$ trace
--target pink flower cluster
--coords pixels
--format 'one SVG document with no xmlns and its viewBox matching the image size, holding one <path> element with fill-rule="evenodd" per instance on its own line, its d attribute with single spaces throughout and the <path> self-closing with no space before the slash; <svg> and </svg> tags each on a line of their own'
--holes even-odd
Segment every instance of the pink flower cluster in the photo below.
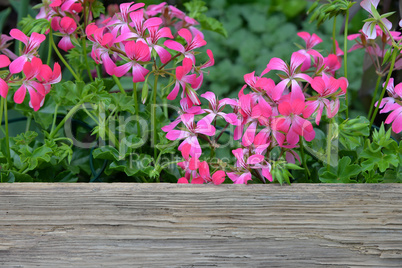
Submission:
<svg viewBox="0 0 402 268">
<path fill-rule="evenodd" d="M 184 159 L 179 165 L 185 172 L 185 177 L 180 179 L 178 183 L 212 183 L 217 184 L 224 181 L 224 171 L 218 170 L 218 175 L 206 176 L 204 171 L 205 167 L 201 167 L 199 163 L 202 152 L 199 139 L 207 141 L 211 147 L 218 147 L 216 144 L 221 134 L 216 138 L 216 119 L 220 117 L 229 125 L 234 125 L 233 139 L 241 141 L 241 147 L 232 151 L 237 160 L 231 171 L 226 174 L 235 184 L 245 184 L 252 179 L 253 175 L 262 181 L 273 181 L 270 161 L 270 153 L 278 146 L 288 162 L 295 163 L 296 158 L 300 160 L 298 155 L 294 149 L 299 147 L 300 137 L 310 142 L 315 138 L 315 132 L 309 119 L 314 119 L 317 125 L 320 123 L 325 108 L 327 118 L 332 118 L 337 114 L 340 106 L 339 98 L 346 93 L 348 83 L 345 78 L 334 78 L 334 72 L 340 68 L 341 54 L 340 49 L 327 57 L 323 56 L 313 47 L 322 41 L 317 35 L 303 32 L 298 34 L 306 42 L 306 48 L 293 53 L 289 64 L 278 58 L 272 58 L 260 76 L 256 76 L 254 72 L 244 75 L 245 85 L 240 91 L 237 99 L 227 99 L 218 100 L 213 92 L 207 92 L 200 96 L 208 100 L 210 107 L 202 109 L 196 101 L 187 102 L 187 94 L 182 94 L 182 109 L 178 118 L 169 125 L 163 128 L 169 140 L 183 140 L 179 147 Z M 180 84 L 185 92 L 190 84 L 192 88 L 196 87 L 196 78 L 186 74 L 192 69 L 192 61 L 184 59 L 183 68 L 176 72 L 185 74 L 176 76 L 176 91 Z M 278 84 L 263 75 L 275 71 L 281 71 L 278 75 L 281 79 Z M 182 129 L 174 129 L 182 123 Z M 201 118 L 197 123 L 195 117 Z M 224 112 L 225 106 L 229 112 Z M 181 48 L 183 55 L 186 51 Z"/>
<path fill-rule="evenodd" d="M 381 18 L 382 28 L 377 22 L 373 21 L 366 22 L 359 34 L 353 34 L 348 36 L 348 40 L 355 40 L 356 42 L 350 50 L 365 49 L 375 67 L 377 73 L 384 76 L 389 72 L 391 63 L 389 62 L 384 62 L 387 52 L 393 51 L 393 43 L 400 42 L 402 35 L 399 31 L 391 31 L 392 27 L 392 23 L 385 18 Z M 397 133 L 402 132 L 402 115 L 401 92 L 402 85 L 400 84 L 394 87 L 393 79 L 391 78 L 387 87 L 389 97 L 383 99 L 378 107 L 383 109 L 379 113 L 386 113 L 391 112 L 384 123 L 388 124 L 392 124 L 392 129 Z M 363 0 L 360 5 L 373 17 L 373 9 L 377 9 L 380 0 Z M 396 58 L 393 70 L 398 70 L 402 69 L 402 50 Z M 399 24 L 402 28 L 402 19 Z M 378 105 L 378 100 L 375 104 L 376 108 Z M 385 87 L 385 82 L 382 86 Z"/>
<path fill-rule="evenodd" d="M 392 124 L 392 130 L 396 133 L 402 132 L 402 82 L 394 86 L 394 82 L 393 78 L 391 78 L 386 89 L 388 93 L 389 97 L 384 98 L 381 102 L 379 107 L 383 109 L 379 113 L 387 113 L 391 112 L 385 121 L 386 124 Z M 378 101 L 375 105 L 377 107 L 378 105 Z M 385 82 L 382 86 L 385 87 Z"/>
<path fill-rule="evenodd" d="M 75 32 L 77 28 L 77 24 L 80 19 L 80 14 L 83 10 L 82 3 L 76 0 L 54 0 L 52 1 L 44 1 L 36 18 L 37 19 L 46 19 L 51 22 L 51 26 L 54 31 L 58 31 L 62 37 L 58 44 L 58 47 L 65 51 L 67 51 L 75 47 L 70 39 L 75 38 Z"/>
<path fill-rule="evenodd" d="M 162 3 L 158 5 L 150 5 L 146 10 L 143 3 L 129 2 L 120 5 L 119 12 L 99 23 L 91 23 L 85 29 L 88 39 L 93 43 L 91 55 L 97 64 L 103 64 L 107 73 L 119 77 L 126 75 L 131 71 L 133 78 L 133 82 L 144 82 L 151 66 L 152 61 L 156 64 L 158 59 L 163 67 L 173 59 L 167 48 L 177 52 L 175 58 L 181 55 L 185 57 L 183 65 L 176 68 L 177 83 L 168 99 L 174 99 L 182 85 L 189 102 L 199 104 L 195 92 L 202 83 L 202 74 L 201 69 L 209 67 L 205 65 L 197 67 L 194 55 L 195 49 L 206 45 L 203 34 L 193 26 L 199 23 L 187 16 L 181 11 L 172 6 Z M 186 42 L 185 46 L 174 40 L 178 36 L 182 37 Z M 173 36 L 172 30 L 177 31 Z M 116 62 L 124 62 L 120 65 Z M 194 74 L 188 74 L 192 70 Z M 186 84 L 191 85 L 186 88 Z"/>
<path fill-rule="evenodd" d="M 34 32 L 30 37 L 28 37 L 18 29 L 12 29 L 10 32 L 11 37 L 20 41 L 25 45 L 20 56 L 16 58 L 11 62 L 9 58 L 5 55 L 0 55 L 0 68 L 9 66 L 10 73 L 5 80 L 0 78 L 0 94 L 3 98 L 7 97 L 10 85 L 21 85 L 14 95 L 14 100 L 17 104 L 21 104 L 24 100 L 28 90 L 30 97 L 29 105 L 36 111 L 43 105 L 45 97 L 50 91 L 51 85 L 61 81 L 61 69 L 58 63 L 54 63 L 54 71 L 49 66 L 42 63 L 41 59 L 37 57 L 37 51 L 40 45 L 45 39 L 45 35 L 39 34 Z M 23 72 L 23 77 L 20 79 L 17 78 L 13 79 L 13 75 Z"/>
</svg>

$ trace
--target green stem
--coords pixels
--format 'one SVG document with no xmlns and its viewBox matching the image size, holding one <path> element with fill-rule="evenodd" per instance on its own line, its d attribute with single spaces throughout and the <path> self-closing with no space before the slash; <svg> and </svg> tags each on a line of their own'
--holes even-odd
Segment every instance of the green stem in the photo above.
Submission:
<svg viewBox="0 0 402 268">
<path fill-rule="evenodd" d="M 137 83 L 133 83 L 133 97 L 135 105 L 135 109 L 137 124 L 137 134 L 139 138 L 141 134 L 141 129 L 139 121 L 139 106 L 137 92 Z"/>
<path fill-rule="evenodd" d="M 50 62 L 52 55 L 52 47 L 50 43 L 50 38 L 48 41 L 48 50 L 47 61 L 47 65 L 50 66 Z"/>
<path fill-rule="evenodd" d="M 373 124 L 380 106 L 380 104 L 382 100 L 389 82 L 394 66 L 397 54 L 399 53 L 399 50 L 395 48 L 394 49 L 392 55 L 391 61 L 391 65 L 386 79 L 385 84 L 379 98 L 378 103 L 371 118 L 370 125 L 370 130 Z"/>
<path fill-rule="evenodd" d="M 57 103 L 55 109 L 54 114 L 53 121 L 51 129 L 51 133 L 53 132 L 56 125 L 57 115 L 59 106 Z"/>
<path fill-rule="evenodd" d="M 122 93 L 125 95 L 126 95 L 126 93 L 120 82 L 119 78 L 114 75 L 112 76 L 119 89 L 121 92 Z"/>
<path fill-rule="evenodd" d="M 304 151 L 303 138 L 304 137 L 299 138 L 301 139 L 300 142 L 300 146 L 301 158 L 304 169 L 305 174 L 308 179 L 310 175 L 309 169 L 307 167 Z"/>
<path fill-rule="evenodd" d="M 67 120 L 74 115 L 75 112 L 80 109 L 81 105 L 85 102 L 85 100 L 81 100 L 79 103 L 72 108 L 54 130 L 50 132 L 49 139 L 53 139 L 54 137 L 57 133 L 64 125 Z"/>
<path fill-rule="evenodd" d="M 4 99 L 4 109 L 5 127 L 5 132 L 6 144 L 7 158 L 8 168 L 11 169 L 12 163 L 11 158 L 11 154 L 9 140 L 9 135 L 8 118 L 8 112 L 7 101 L 8 100 Z"/>
<path fill-rule="evenodd" d="M 52 29 L 50 27 L 49 38 L 50 42 L 52 46 L 59 58 L 63 63 L 69 70 L 75 79 L 75 80 L 80 81 L 82 81 L 81 80 L 73 70 L 69 64 L 68 64 L 59 51 L 55 43 L 54 42 L 52 33 Z"/>
<path fill-rule="evenodd" d="M 327 170 L 330 171 L 330 167 L 331 153 L 332 135 L 333 118 L 332 118 L 329 123 L 329 126 L 327 138 L 326 150 L 327 156 Z"/>
<path fill-rule="evenodd" d="M 345 25 L 344 34 L 344 76 L 347 80 L 347 40 L 348 32 L 349 14 L 349 7 L 346 11 Z M 349 104 L 348 97 L 348 92 L 347 90 L 345 94 L 346 112 L 346 120 L 349 116 L 349 109 L 348 102 Z"/>
<path fill-rule="evenodd" d="M 99 64 L 97 64 L 96 67 L 97 75 L 99 79 L 103 77 L 102 76 L 101 68 Z"/>
<path fill-rule="evenodd" d="M 5 134 L 5 133 L 2 127 L 2 120 L 3 116 L 4 104 L 5 99 L 2 97 L 0 97 L 1 101 L 0 102 L 0 127 L 1 131 Z"/>
<path fill-rule="evenodd" d="M 369 112 L 368 114 L 368 118 L 372 118 L 371 117 L 373 110 L 373 109 L 377 95 L 379 87 L 382 77 L 383 76 L 378 75 L 378 76 L 375 89 L 372 100 L 370 106 Z"/>
<path fill-rule="evenodd" d="M 334 16 L 333 25 L 332 37 L 333 41 L 333 53 L 336 54 L 336 16 Z"/>
<path fill-rule="evenodd" d="M 82 39 L 82 44 L 84 56 L 84 59 L 86 66 L 89 78 L 91 81 L 92 82 L 93 82 L 93 78 L 91 72 L 91 70 L 89 66 L 87 53 L 86 46 L 86 40 L 84 36 Z"/>
<path fill-rule="evenodd" d="M 153 114 L 152 120 L 153 126 L 153 137 L 154 155 L 154 159 L 158 158 L 157 157 L 157 150 L 156 146 L 157 140 L 157 134 L 156 117 L 156 105 L 157 89 L 158 75 L 155 75 L 154 81 L 153 96 L 153 110 L 152 114 Z M 159 178 L 158 179 L 159 181 Z"/>
<path fill-rule="evenodd" d="M 26 127 L 25 132 L 28 132 L 30 128 L 32 120 L 32 115 L 29 115 L 27 118 Z"/>
</svg>

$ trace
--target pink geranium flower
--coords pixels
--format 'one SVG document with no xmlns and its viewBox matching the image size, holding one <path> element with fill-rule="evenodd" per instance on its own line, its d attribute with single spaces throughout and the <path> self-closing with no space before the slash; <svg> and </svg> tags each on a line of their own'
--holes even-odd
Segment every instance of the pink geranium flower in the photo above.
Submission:
<svg viewBox="0 0 402 268">
<path fill-rule="evenodd" d="M 306 118 L 310 117 L 314 112 L 318 112 L 315 120 L 317 125 L 319 125 L 323 111 L 324 107 L 326 108 L 328 118 L 331 118 L 337 114 L 340 105 L 338 96 L 339 94 L 338 89 L 340 89 L 342 81 L 328 76 L 324 72 L 321 77 L 315 77 L 311 83 L 312 88 L 319 94 L 314 96 L 313 95 L 312 100 L 307 101 L 305 110 L 303 112 L 303 116 Z M 335 100 L 329 100 L 328 97 L 335 97 Z"/>
<path fill-rule="evenodd" d="M 375 39 L 377 36 L 377 32 L 374 26 L 378 24 L 378 21 L 369 21 L 364 24 L 362 29 L 363 33 L 367 36 L 368 39 Z M 360 4 L 363 9 L 364 9 L 368 12 L 374 17 L 372 10 L 372 8 L 377 9 L 378 3 L 379 5 L 380 0 L 363 0 Z M 386 18 L 381 18 L 380 20 L 389 31 L 392 27 L 392 23 Z"/>
<path fill-rule="evenodd" d="M 272 70 L 277 70 L 282 71 L 286 74 L 281 76 L 282 80 L 276 87 L 276 89 L 278 92 L 277 94 L 281 96 L 285 88 L 290 84 L 292 90 L 296 88 L 300 89 L 299 81 L 297 80 L 311 82 L 311 77 L 301 72 L 300 69 L 305 60 L 305 57 L 302 53 L 294 52 L 291 57 L 290 64 L 286 64 L 282 59 L 278 58 L 272 58 L 268 64 L 266 69 L 262 72 L 261 76 L 262 76 Z"/>
<path fill-rule="evenodd" d="M 1 34 L 0 37 L 0 52 L 7 56 L 8 57 L 13 60 L 15 60 L 17 57 L 13 52 L 8 49 L 8 48 L 11 44 L 6 42 L 13 40 L 13 38 L 4 34 Z"/>
<path fill-rule="evenodd" d="M 18 73 L 22 71 L 25 63 L 30 60 L 35 56 L 37 55 L 37 50 L 42 42 L 46 39 L 45 35 L 34 32 L 32 33 L 31 37 L 28 38 L 24 33 L 17 29 L 13 29 L 10 31 L 10 35 L 14 38 L 20 41 L 25 44 L 25 47 L 23 51 L 21 56 L 16 59 L 11 63 L 9 67 L 12 74 Z"/>
<path fill-rule="evenodd" d="M 209 124 L 211 124 L 215 118 L 215 117 L 219 116 L 225 119 L 226 122 L 232 125 L 237 125 L 240 123 L 238 119 L 236 114 L 232 113 L 227 114 L 223 112 L 222 111 L 226 105 L 230 105 L 235 106 L 237 105 L 237 101 L 227 98 L 221 99 L 223 100 L 218 100 L 213 92 L 207 92 L 203 94 L 200 96 L 208 100 L 209 104 L 209 109 L 205 109 L 203 110 L 209 114 L 201 120 L 205 121 L 205 122 Z"/>
<path fill-rule="evenodd" d="M 164 27 L 160 29 L 159 30 L 159 25 L 155 25 L 157 26 L 148 27 L 149 36 L 147 39 L 147 41 L 151 50 L 154 49 L 157 53 L 159 55 L 160 59 L 163 64 L 167 63 L 171 58 L 171 54 L 164 48 L 162 46 L 158 45 L 158 41 L 162 38 L 173 38 L 171 31 L 168 27 Z"/>
<path fill-rule="evenodd" d="M 8 86 L 7 82 L 5 82 L 1 77 L 0 79 L 0 96 L 3 96 L 1 97 L 6 98 L 8 93 Z M 0 68 L 6 67 L 9 66 L 10 62 L 10 60 L 8 57 L 4 55 L 0 55 Z"/>
<path fill-rule="evenodd" d="M 185 126 L 187 130 L 171 130 L 166 134 L 166 138 L 170 140 L 180 140 L 185 139 L 179 147 L 180 152 L 182 148 L 189 152 L 184 152 L 183 154 L 191 155 L 193 157 L 199 157 L 202 151 L 197 138 L 198 135 L 202 135 L 211 136 L 215 135 L 215 127 L 204 122 L 206 121 L 201 121 L 195 124 L 194 119 L 194 114 L 185 114 L 181 116 L 181 120 Z M 191 146 L 184 146 L 188 144 Z"/>
<path fill-rule="evenodd" d="M 193 50 L 200 47 L 205 46 L 207 43 L 202 37 L 201 35 L 196 35 L 193 39 L 192 33 L 187 29 L 184 28 L 180 30 L 179 29 L 178 34 L 185 39 L 187 43 L 186 47 L 185 47 L 181 44 L 175 41 L 171 40 L 165 40 L 164 45 L 170 49 L 177 51 L 183 54 L 186 58 L 190 58 L 192 61 L 194 65 L 195 63 L 195 57 L 193 53 Z"/>
<path fill-rule="evenodd" d="M 316 45 L 322 42 L 322 39 L 315 34 L 314 32 L 311 36 L 311 34 L 307 32 L 300 32 L 296 34 L 305 41 L 306 45 L 306 48 L 301 50 L 297 51 L 298 52 L 304 55 L 305 55 L 305 59 L 302 65 L 301 70 L 301 71 L 305 71 L 309 69 L 311 66 L 311 56 L 314 59 L 321 56 L 317 51 L 312 48 L 316 46 Z"/>
<path fill-rule="evenodd" d="M 383 99 L 380 105 L 380 108 L 385 107 L 379 112 L 381 113 L 392 112 L 388 116 L 385 121 L 386 124 L 392 124 L 392 130 L 396 133 L 402 132 L 402 83 L 400 83 L 394 87 L 393 85 L 393 81 L 390 80 L 387 89 L 391 97 Z M 378 102 L 374 105 L 378 106 Z"/>
<path fill-rule="evenodd" d="M 220 170 L 217 171 L 211 176 L 208 163 L 205 161 L 204 161 L 200 163 L 199 171 L 200 177 L 202 180 L 208 183 L 212 183 L 216 185 L 222 184 L 225 180 L 226 175 L 224 171 Z"/>
<path fill-rule="evenodd" d="M 58 47 L 65 51 L 67 51 L 75 47 L 72 43 L 71 39 L 71 35 L 74 33 L 77 28 L 77 26 L 75 22 L 72 18 L 68 17 L 64 17 L 62 18 L 58 17 L 54 17 L 51 22 L 51 26 L 53 30 L 58 31 L 64 35 L 58 44 Z"/>
<path fill-rule="evenodd" d="M 124 3 L 120 4 L 120 13 L 116 13 L 113 17 L 107 24 L 108 28 L 110 25 L 112 29 L 112 35 L 117 36 L 120 29 L 120 32 L 130 32 L 129 24 L 130 20 L 130 16 L 129 18 L 130 13 L 141 8 L 146 4 L 142 3 L 138 3 L 134 4 L 134 2 L 130 2 L 128 3 Z"/>
<path fill-rule="evenodd" d="M 183 90 L 181 96 L 182 99 L 186 97 L 190 103 L 197 105 L 201 104 L 194 90 L 198 86 L 198 82 L 196 79 L 196 74 L 188 74 L 193 68 L 193 62 L 187 58 L 183 58 L 183 65 L 176 68 L 176 82 L 174 87 L 167 97 L 167 99 L 172 100 L 176 98 L 181 86 Z"/>
<path fill-rule="evenodd" d="M 141 9 L 140 10 L 133 12 L 130 13 L 130 17 L 132 21 L 133 22 L 129 24 L 136 30 L 135 36 L 136 35 L 135 37 L 142 38 L 144 37 L 145 32 L 149 27 L 153 27 L 158 26 L 162 24 L 162 19 L 157 17 L 155 17 L 147 19 L 144 18 L 144 11 L 145 10 Z"/>
<path fill-rule="evenodd" d="M 149 70 L 143 67 L 140 63 L 146 62 L 151 60 L 151 56 L 150 51 L 148 45 L 141 41 L 128 41 L 125 45 L 125 49 L 127 56 L 131 61 L 124 64 L 115 68 L 114 72 L 116 76 L 120 77 L 124 75 L 132 68 L 133 82 L 141 82 L 145 81 L 145 76 L 148 74 Z"/>
<path fill-rule="evenodd" d="M 289 100 L 280 103 L 278 107 L 279 112 L 281 116 L 279 118 L 277 124 L 278 124 L 278 128 L 282 130 L 287 133 L 286 138 L 287 142 L 291 145 L 296 145 L 299 141 L 299 137 L 302 136 L 308 141 L 312 141 L 315 137 L 315 133 L 312 125 L 309 121 L 302 117 L 302 114 L 306 106 L 305 99 L 301 91 L 298 90 L 291 92 Z"/>
<path fill-rule="evenodd" d="M 114 75 L 114 72 L 116 65 L 110 57 L 109 52 L 110 47 L 115 43 L 115 37 L 110 33 L 104 33 L 105 27 L 98 28 L 95 23 L 91 23 L 85 28 L 86 34 L 88 39 L 94 43 L 92 49 L 91 55 L 94 60 L 97 64 L 104 64 L 106 71 L 109 75 Z"/>
<path fill-rule="evenodd" d="M 14 95 L 14 100 L 17 104 L 21 104 L 24 100 L 28 90 L 30 97 L 30 104 L 35 111 L 38 111 L 41 106 L 43 105 L 43 101 L 46 94 L 45 88 L 42 84 L 35 80 L 40 74 L 43 66 L 42 61 L 38 58 L 34 57 L 31 62 L 26 62 L 23 67 L 23 72 L 25 77 L 20 87 Z"/>
</svg>

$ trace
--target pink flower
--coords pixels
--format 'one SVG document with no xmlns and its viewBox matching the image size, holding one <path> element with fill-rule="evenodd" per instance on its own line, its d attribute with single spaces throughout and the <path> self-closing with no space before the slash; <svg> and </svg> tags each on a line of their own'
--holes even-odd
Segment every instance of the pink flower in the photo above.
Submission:
<svg viewBox="0 0 402 268">
<path fill-rule="evenodd" d="M 77 28 L 77 26 L 75 22 L 72 18 L 68 17 L 64 17 L 62 18 L 58 17 L 54 17 L 51 22 L 52 29 L 56 31 L 60 31 L 63 35 L 62 39 L 58 42 L 58 47 L 65 51 L 67 51 L 75 47 L 72 43 L 71 40 L 71 36 L 75 31 Z"/>
<path fill-rule="evenodd" d="M 339 109 L 339 100 L 336 96 L 340 94 L 337 92 L 341 85 L 341 82 L 334 78 L 330 77 L 323 73 L 321 77 L 315 77 L 311 83 L 312 88 L 319 94 L 314 96 L 313 95 L 312 100 L 307 101 L 305 110 L 303 112 L 303 116 L 306 118 L 310 117 L 313 113 L 317 111 L 316 124 L 319 125 L 323 111 L 324 107 L 326 108 L 328 118 L 331 118 L 336 115 Z M 331 101 L 326 98 L 332 97 L 336 97 L 336 99 Z"/>
<path fill-rule="evenodd" d="M 216 185 L 222 184 L 225 180 L 226 175 L 224 171 L 220 170 L 217 171 L 211 176 L 208 163 L 205 161 L 204 161 L 200 163 L 199 172 L 200 176 L 204 181 L 208 183 L 212 183 Z"/>
<path fill-rule="evenodd" d="M 394 79 L 392 78 L 391 77 L 387 86 L 387 89 L 389 97 L 383 98 L 380 105 L 381 110 L 380 113 L 387 113 L 391 111 L 394 105 L 395 102 L 396 101 L 394 100 L 399 98 L 399 96 L 395 91 L 394 83 Z M 375 104 L 376 107 L 378 104 L 378 100 Z M 385 81 L 383 84 L 383 88 L 385 85 Z M 400 87 L 400 83 L 396 86 Z"/>
<path fill-rule="evenodd" d="M 314 59 L 317 57 L 321 56 L 317 51 L 312 48 L 323 41 L 323 40 L 314 33 L 311 35 L 307 32 L 300 32 L 296 34 L 305 41 L 306 45 L 306 48 L 302 50 L 296 51 L 298 52 L 304 55 L 305 55 L 305 59 L 301 68 L 301 71 L 305 71 L 309 69 L 311 66 L 311 55 Z"/>
<path fill-rule="evenodd" d="M 141 82 L 145 81 L 145 77 L 148 73 L 150 71 L 143 67 L 140 63 L 146 62 L 151 60 L 151 56 L 148 45 L 141 41 L 128 41 L 125 45 L 125 49 L 127 56 L 131 61 L 115 68 L 114 72 L 116 76 L 120 77 L 124 75 L 132 68 L 133 82 Z"/>
<path fill-rule="evenodd" d="M 174 129 L 181 121 L 181 115 L 186 114 L 192 114 L 197 115 L 205 113 L 205 111 L 199 106 L 192 106 L 192 102 L 190 107 L 188 104 L 187 99 L 181 99 L 180 101 L 181 109 L 178 110 L 179 116 L 172 122 L 168 125 L 165 126 L 161 128 L 164 132 L 169 132 L 169 131 Z"/>
<path fill-rule="evenodd" d="M 369 21 L 364 24 L 362 29 L 363 33 L 367 36 L 368 39 L 375 39 L 377 36 L 377 32 L 375 29 L 375 25 L 377 25 L 378 21 Z M 377 9 L 380 0 L 363 0 L 360 4 L 362 8 L 366 10 L 368 12 L 374 17 L 373 13 L 372 12 L 372 8 Z M 385 26 L 389 31 L 392 28 L 392 24 L 389 20 L 385 18 L 380 18 L 381 21 Z"/>
<path fill-rule="evenodd" d="M 184 148 L 189 151 L 187 152 L 183 153 L 195 157 L 199 157 L 202 151 L 197 138 L 198 135 L 202 135 L 211 136 L 215 135 L 215 130 L 214 126 L 208 124 L 202 121 L 201 121 L 196 124 L 194 122 L 194 114 L 185 114 L 181 116 L 181 120 L 184 124 L 187 130 L 171 130 L 166 134 L 166 138 L 170 140 L 178 140 L 185 139 L 179 147 L 180 152 L 185 143 L 191 145 Z"/>
<path fill-rule="evenodd" d="M 120 13 L 116 13 L 112 19 L 108 22 L 107 26 L 112 26 L 112 35 L 117 36 L 120 29 L 121 31 L 122 32 L 130 32 L 129 23 L 130 22 L 129 17 L 130 13 L 138 9 L 143 7 L 145 5 L 144 3 L 140 3 L 134 4 L 134 2 L 129 2 L 131 3 L 124 3 L 120 4 Z"/>
<path fill-rule="evenodd" d="M 276 58 L 272 58 L 268 64 L 266 69 L 262 72 L 261 76 L 262 76 L 272 70 L 277 70 L 282 71 L 286 74 L 282 76 L 281 75 L 282 81 L 276 86 L 277 94 L 281 96 L 283 92 L 290 82 L 292 90 L 296 88 L 300 89 L 300 84 L 299 86 L 298 80 L 310 82 L 311 81 L 311 77 L 305 74 L 301 73 L 299 67 L 305 62 L 305 57 L 302 53 L 294 52 L 291 57 L 290 65 L 286 64 L 282 59 Z"/>
<path fill-rule="evenodd" d="M 34 32 L 32 33 L 31 37 L 28 38 L 24 33 L 17 29 L 13 29 L 10 31 L 10 35 L 14 38 L 20 41 L 25 44 L 25 47 L 23 51 L 21 56 L 14 60 L 10 65 L 10 72 L 13 74 L 18 73 L 22 71 L 25 63 L 29 60 L 30 60 L 37 54 L 37 50 L 42 42 L 46 39 L 45 35 Z"/>
<path fill-rule="evenodd" d="M 145 20 L 144 15 L 144 11 L 145 10 L 141 9 L 140 10 L 130 13 L 130 17 L 132 21 L 132 23 L 130 23 L 130 27 L 131 25 L 136 30 L 135 37 L 143 38 L 146 30 L 150 27 L 153 27 L 158 26 L 162 24 L 162 19 L 155 17 Z"/>
<path fill-rule="evenodd" d="M 392 124 L 392 130 L 396 133 L 402 132 L 402 104 L 401 106 L 402 100 L 402 83 L 400 83 L 394 87 L 393 80 L 390 79 L 387 89 L 391 97 L 385 98 L 381 101 L 380 108 L 385 107 L 379 112 L 381 113 L 392 112 L 388 116 L 385 121 L 386 124 Z M 378 106 L 378 102 L 374 105 Z"/>
<path fill-rule="evenodd" d="M 0 52 L 7 56 L 8 57 L 13 60 L 15 60 L 17 57 L 13 52 L 8 49 L 8 47 L 12 44 L 6 43 L 14 38 L 8 36 L 4 34 L 1 34 L 0 37 Z"/>
<path fill-rule="evenodd" d="M 301 116 L 306 106 L 304 97 L 301 91 L 298 90 L 290 93 L 290 100 L 279 103 L 278 109 L 281 116 L 279 117 L 278 122 L 278 127 L 285 132 L 287 132 L 286 139 L 289 144 L 294 145 L 299 142 L 299 136 L 303 136 L 307 141 L 311 141 L 315 138 L 315 133 L 311 123 L 307 120 L 302 117 Z"/>
<path fill-rule="evenodd" d="M 94 43 L 92 49 L 91 55 L 95 62 L 99 64 L 103 63 L 105 67 L 106 71 L 109 75 L 113 75 L 116 66 L 112 59 L 111 59 L 109 55 L 109 51 L 110 47 L 114 44 L 115 40 L 114 36 L 110 33 L 104 33 L 105 27 L 98 28 L 95 23 L 91 23 L 85 28 L 86 34 L 88 39 Z"/>
<path fill-rule="evenodd" d="M 175 41 L 171 40 L 165 40 L 164 45 L 170 49 L 177 51 L 183 54 L 186 58 L 190 58 L 192 61 L 194 65 L 195 63 L 195 57 L 192 50 L 206 45 L 207 43 L 200 35 L 196 35 L 193 39 L 192 33 L 187 29 L 184 28 L 180 30 L 179 29 L 178 34 L 186 40 L 187 44 L 186 48 L 181 44 Z"/>
<path fill-rule="evenodd" d="M 158 44 L 159 39 L 164 38 L 173 38 L 171 31 L 168 27 L 164 27 L 160 29 L 159 30 L 159 25 L 157 26 L 148 27 L 148 32 L 149 30 L 150 35 L 147 39 L 148 45 L 149 43 L 150 48 L 155 50 L 159 56 L 162 63 L 164 64 L 168 62 L 171 58 L 171 54 L 164 48 Z"/>
<path fill-rule="evenodd" d="M 42 69 L 42 61 L 38 58 L 34 57 L 31 62 L 26 62 L 23 67 L 23 72 L 25 77 L 20 87 L 14 95 L 14 100 L 17 104 L 21 104 L 24 100 L 26 95 L 26 91 L 28 90 L 30 97 L 30 104 L 34 110 L 34 111 L 38 111 L 41 106 L 43 105 L 44 97 L 46 93 L 44 86 L 40 83 L 34 80 L 35 78 L 39 76 Z"/>
<path fill-rule="evenodd" d="M 58 63 L 54 63 L 54 68 L 53 72 L 49 66 L 44 64 L 41 69 L 40 73 L 40 77 L 36 78 L 41 82 L 45 89 L 46 94 L 50 92 L 50 89 L 52 84 L 56 84 L 60 82 L 62 77 L 61 74 L 61 68 L 59 64 Z"/>
<path fill-rule="evenodd" d="M 183 58 L 183 66 L 178 66 L 176 69 L 176 82 L 174 87 L 167 97 L 167 99 L 172 100 L 176 98 L 181 86 L 183 90 L 181 97 L 182 99 L 186 97 L 191 104 L 199 105 L 200 102 L 194 90 L 194 89 L 198 84 L 196 78 L 196 74 L 187 75 L 192 70 L 193 66 L 193 62 L 187 58 Z"/>
<path fill-rule="evenodd" d="M 201 96 L 209 101 L 209 109 L 205 109 L 203 110 L 209 114 L 200 121 L 205 121 L 206 123 L 211 124 L 217 115 L 223 118 L 224 118 L 226 122 L 232 125 L 237 125 L 240 123 L 238 119 L 236 114 L 232 113 L 227 114 L 223 112 L 222 111 L 226 105 L 230 105 L 235 106 L 237 105 L 237 101 L 227 98 L 220 100 L 218 100 L 213 92 L 207 92 L 201 95 Z"/>
<path fill-rule="evenodd" d="M 8 93 L 8 85 L 1 77 L 0 79 L 0 96 L 3 96 L 1 97 L 6 98 Z M 7 56 L 3 55 L 0 55 L 0 68 L 6 67 L 9 66 L 10 62 L 10 60 Z"/>
</svg>

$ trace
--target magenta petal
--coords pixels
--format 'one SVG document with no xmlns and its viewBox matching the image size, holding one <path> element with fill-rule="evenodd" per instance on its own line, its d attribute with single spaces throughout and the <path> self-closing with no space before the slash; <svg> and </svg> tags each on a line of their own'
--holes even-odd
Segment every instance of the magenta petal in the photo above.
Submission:
<svg viewBox="0 0 402 268">
<path fill-rule="evenodd" d="M 23 84 L 16 92 L 14 95 L 14 102 L 18 103 L 16 104 L 20 104 L 24 101 L 26 93 L 26 88 Z"/>
<path fill-rule="evenodd" d="M 71 36 L 65 36 L 59 41 L 58 46 L 60 48 L 66 52 L 71 49 L 75 47 L 72 43 L 70 37 Z"/>
<path fill-rule="evenodd" d="M 0 77 L 0 96 L 3 96 L 1 97 L 6 98 L 8 93 L 8 86 L 6 82 L 2 79 Z"/>
<path fill-rule="evenodd" d="M 24 65 L 28 60 L 26 56 L 24 55 L 22 55 L 12 62 L 11 63 L 9 66 L 10 72 L 13 74 L 20 73 L 23 69 Z"/>
<path fill-rule="evenodd" d="M 128 73 L 131 68 L 132 68 L 133 64 L 132 62 L 127 62 L 129 63 L 126 63 L 122 65 L 115 68 L 114 69 L 114 74 L 118 77 L 120 77 Z"/>
<path fill-rule="evenodd" d="M 250 125 L 246 130 L 242 139 L 242 142 L 245 147 L 249 146 L 254 142 L 255 134 L 256 134 L 257 122 L 254 122 L 250 124 Z"/>
<path fill-rule="evenodd" d="M 18 40 L 22 42 L 26 45 L 28 44 L 28 42 L 29 38 L 21 31 L 18 29 L 12 29 L 10 32 L 10 36 L 14 37 L 13 38 Z"/>
<path fill-rule="evenodd" d="M 10 63 L 11 63 L 9 58 L 8 57 L 4 55 L 0 55 L 0 68 L 6 67 L 10 65 Z"/>
<path fill-rule="evenodd" d="M 175 86 L 172 91 L 171 91 L 167 97 L 168 100 L 174 100 L 176 98 L 180 88 L 180 85 L 177 81 L 175 85 Z"/>
<path fill-rule="evenodd" d="M 167 50 L 160 46 L 156 45 L 155 44 L 154 48 L 157 53 L 159 56 L 162 63 L 164 64 L 170 60 L 171 59 L 171 55 Z"/>
<path fill-rule="evenodd" d="M 140 82 L 144 82 L 145 80 L 145 76 L 148 74 L 149 70 L 148 70 L 140 65 L 141 64 L 135 63 L 132 68 L 133 80 L 134 83 Z"/>
<path fill-rule="evenodd" d="M 256 154 L 251 156 L 247 159 L 247 164 L 250 165 L 254 165 L 259 163 L 263 161 L 264 160 L 264 156 Z"/>
<path fill-rule="evenodd" d="M 189 132 L 185 131 L 177 130 L 171 130 L 166 134 L 166 138 L 170 140 L 179 140 L 185 138 L 189 136 Z"/>
<path fill-rule="evenodd" d="M 170 40 L 166 40 L 164 43 L 165 46 L 170 49 L 183 53 L 185 52 L 184 46 L 179 43 L 175 41 Z"/>
</svg>

